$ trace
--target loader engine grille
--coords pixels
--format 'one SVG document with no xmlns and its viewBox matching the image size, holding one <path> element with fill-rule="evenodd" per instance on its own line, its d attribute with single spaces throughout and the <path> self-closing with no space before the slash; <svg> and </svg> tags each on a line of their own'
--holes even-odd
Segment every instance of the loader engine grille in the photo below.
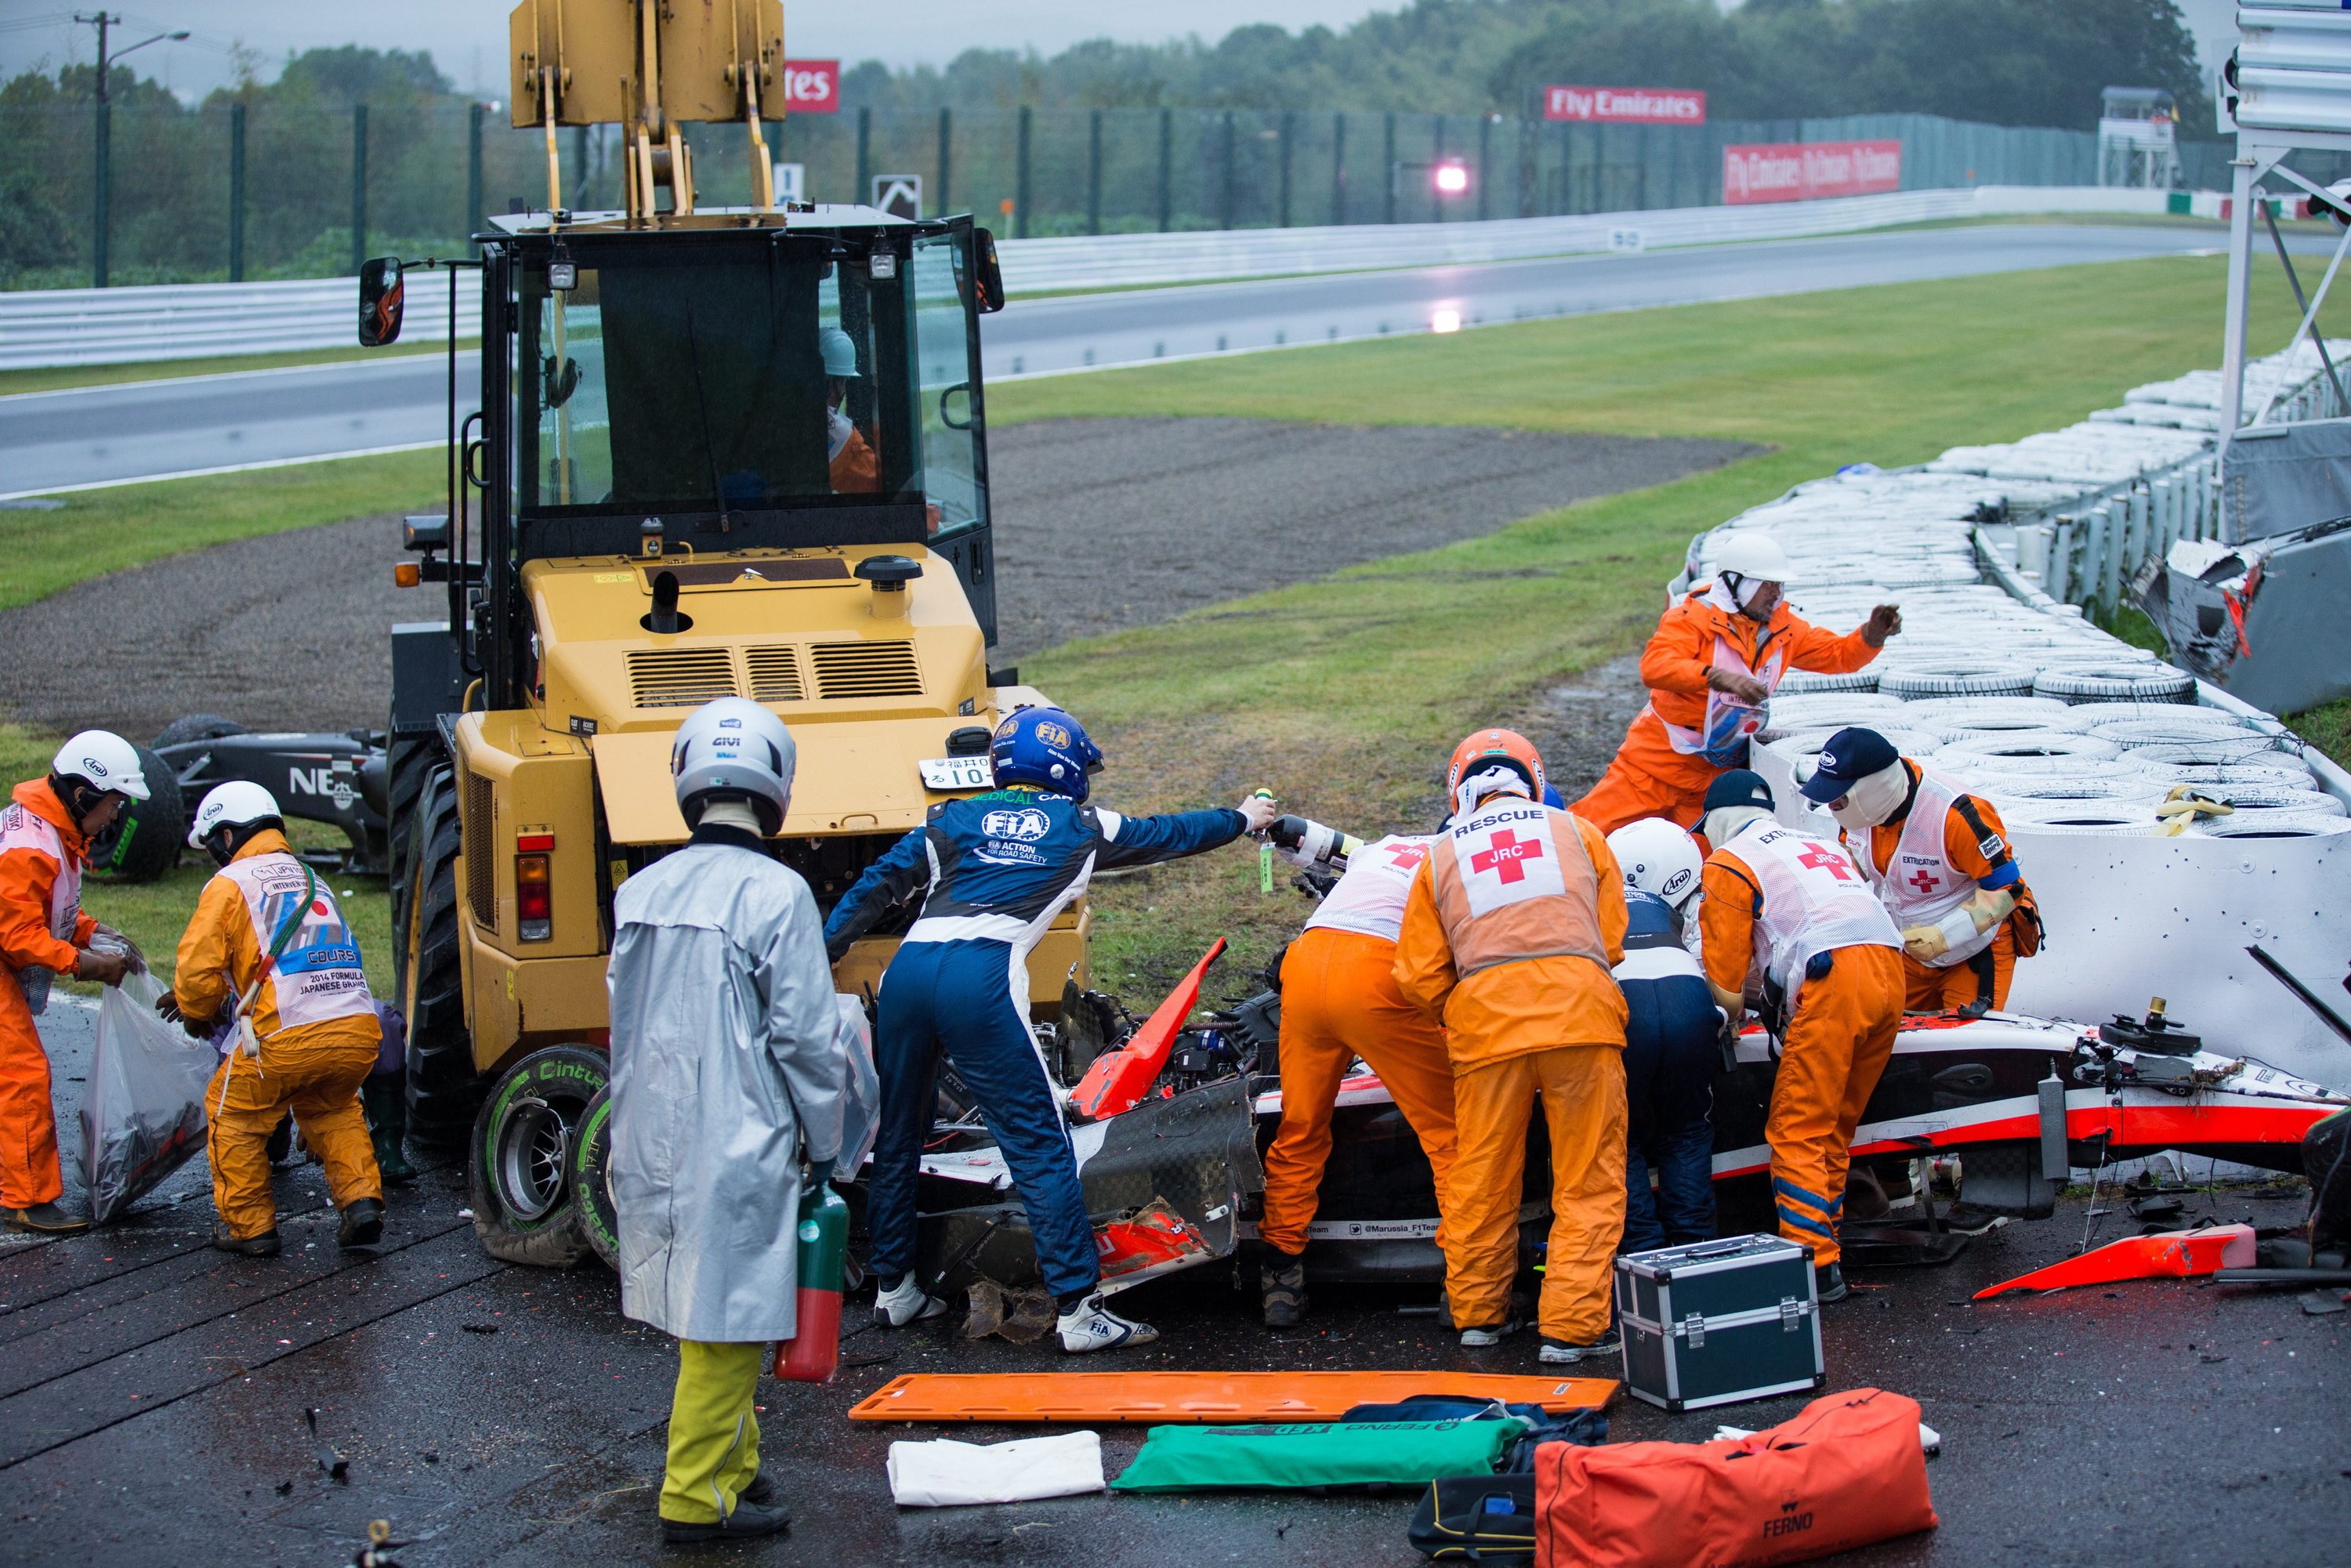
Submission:
<svg viewBox="0 0 2351 1568">
<path fill-rule="evenodd" d="M 789 644 L 748 648 L 745 654 L 751 699 L 764 703 L 799 702 L 804 699 L 805 693 L 796 648 Z"/>
<path fill-rule="evenodd" d="M 476 924 L 495 929 L 496 922 L 495 857 L 489 851 L 493 831 L 493 791 L 490 780 L 468 771 L 463 774 L 462 821 L 466 841 L 475 848 L 468 857 L 466 868 L 467 897 Z"/>
<path fill-rule="evenodd" d="M 643 650 L 629 652 L 626 662 L 633 705 L 641 708 L 698 706 L 717 698 L 737 695 L 731 652 L 723 648 L 673 650 Z"/>
<path fill-rule="evenodd" d="M 826 699 L 864 698 L 920 695 L 924 688 L 912 642 L 857 642 L 818 643 L 810 646 L 819 695 Z"/>
</svg>

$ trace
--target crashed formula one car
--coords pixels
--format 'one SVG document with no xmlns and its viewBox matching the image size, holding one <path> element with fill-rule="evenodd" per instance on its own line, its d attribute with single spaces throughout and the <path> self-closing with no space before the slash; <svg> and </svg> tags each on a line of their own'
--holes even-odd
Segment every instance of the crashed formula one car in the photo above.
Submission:
<svg viewBox="0 0 2351 1568">
<path fill-rule="evenodd" d="M 2157 1009 L 2092 1027 L 2009 1013 L 1911 1015 L 1854 1140 L 1855 1163 L 1902 1175 L 1911 1159 L 1957 1157 L 1962 1194 L 1972 1208 L 2023 1219 L 2048 1218 L 2070 1171 L 2175 1150 L 2282 1172 L 2300 1172 L 2303 1133 L 2351 1097 L 2207 1043 Z M 1109 1291 L 1232 1255 L 1248 1237 L 1263 1183 L 1260 1156 L 1280 1122 L 1278 989 L 1196 1019 L 1192 1011 L 1220 941 L 1145 1022 L 1133 1025 L 1111 998 L 1071 988 L 1057 1026 L 1040 1026 L 1040 1043 L 1071 1108 L 1073 1138 Z M 1437 1283 L 1443 1278 L 1433 1180 L 1426 1159 L 1384 1085 L 1359 1062 L 1339 1090 L 1329 1159 L 1306 1260 L 1310 1276 L 1327 1281 Z M 921 1273 L 947 1291 L 986 1281 L 1013 1291 L 1037 1289 L 1034 1254 L 1008 1172 L 981 1124 L 948 1081 L 933 1141 L 923 1160 Z M 1761 1026 L 1748 1027 L 1715 1090 L 1715 1181 L 1760 1186 L 1770 1167 L 1764 1132 L 1779 1051 Z M 1530 1254 L 1540 1248 L 1548 1222 L 1548 1153 L 1541 1118 L 1532 1119 L 1520 1229 Z M 1888 1238 L 1882 1261 L 1941 1261 L 1951 1251 Z"/>
</svg>

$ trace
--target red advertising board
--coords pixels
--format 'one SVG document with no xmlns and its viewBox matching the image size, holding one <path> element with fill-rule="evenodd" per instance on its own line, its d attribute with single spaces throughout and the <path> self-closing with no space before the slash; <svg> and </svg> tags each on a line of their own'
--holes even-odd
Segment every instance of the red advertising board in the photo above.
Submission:
<svg viewBox="0 0 2351 1568">
<path fill-rule="evenodd" d="M 1706 122 L 1706 94 L 1702 91 L 1682 89 L 1552 85 L 1545 89 L 1544 117 L 1547 120 L 1634 124 L 1698 125 Z"/>
<path fill-rule="evenodd" d="M 787 60 L 784 66 L 787 112 L 792 113 L 828 114 L 839 112 L 840 66 L 838 59 L 827 60 Z"/>
<path fill-rule="evenodd" d="M 1724 148 L 1723 200 L 1726 205 L 1792 201 L 1899 190 L 1902 145 L 1898 140 L 1781 144 L 1732 144 Z"/>
</svg>

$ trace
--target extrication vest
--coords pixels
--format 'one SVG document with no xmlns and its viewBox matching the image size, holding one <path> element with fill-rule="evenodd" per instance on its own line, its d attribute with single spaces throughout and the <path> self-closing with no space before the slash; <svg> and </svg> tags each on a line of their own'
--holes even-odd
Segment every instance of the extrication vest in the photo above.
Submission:
<svg viewBox="0 0 2351 1568">
<path fill-rule="evenodd" d="M 1785 990 L 1784 1013 L 1792 1014 L 1807 965 L 1815 955 L 1850 946 L 1903 946 L 1898 931 L 1858 867 L 1842 847 L 1765 820 L 1750 825 L 1724 847 L 1751 871 L 1763 904 L 1754 925 L 1755 955 L 1771 982 Z"/>
<path fill-rule="evenodd" d="M 1605 970 L 1609 964 L 1599 923 L 1596 873 L 1573 815 L 1519 798 L 1494 797 L 1439 836 L 1429 860 L 1437 908 L 1460 978 L 1499 965 L 1547 956 L 1570 956 L 1588 958 Z"/>
<path fill-rule="evenodd" d="M 1659 719 L 1676 753 L 1702 756 L 1719 768 L 1743 766 L 1750 739 L 1765 723 L 1768 709 L 1741 703 L 1728 693 L 1708 689 L 1702 732 Z M 1750 674 L 1763 684 L 1768 693 L 1775 691 L 1784 674 L 1784 648 L 1772 645 L 1772 632 L 1767 628 L 1761 632 L 1757 651 L 1761 657 L 1753 664 L 1728 638 L 1717 635 L 1713 664 Z"/>
<path fill-rule="evenodd" d="M 300 924 L 270 972 L 279 1030 L 375 1012 L 357 940 L 345 922 L 329 887 L 318 880 L 307 907 L 301 907 Z M 302 863 L 291 853 L 271 852 L 232 862 L 217 873 L 239 887 L 260 953 L 266 958 L 292 912 L 301 905 L 308 882 Z M 249 975 L 230 977 L 239 994 L 253 982 Z"/>
<path fill-rule="evenodd" d="M 18 802 L 10 801 L 0 812 L 0 853 L 30 849 L 54 862 L 58 868 L 52 885 L 47 914 L 49 934 L 70 945 L 78 923 L 81 869 L 80 859 L 67 848 L 56 826 Z M 44 1013 L 55 971 L 36 965 L 15 972 L 31 1014 Z"/>
<path fill-rule="evenodd" d="M 1910 809 L 1885 872 L 1879 873 L 1866 850 L 1857 858 L 1861 870 L 1869 877 L 1898 928 L 1937 925 L 1953 910 L 1969 902 L 1976 892 L 1975 883 L 1950 864 L 1947 857 L 1948 819 L 1961 790 L 1949 779 L 1921 766 Z M 1957 967 L 1991 946 L 2000 928 L 1998 923 L 1925 963 L 1937 967 Z"/>
<path fill-rule="evenodd" d="M 1363 847 L 1348 857 L 1346 871 L 1306 923 L 1306 928 L 1335 928 L 1379 937 L 1393 942 L 1398 939 L 1404 911 L 1414 875 L 1427 856 L 1433 838 L 1426 835 L 1388 835 Z"/>
</svg>

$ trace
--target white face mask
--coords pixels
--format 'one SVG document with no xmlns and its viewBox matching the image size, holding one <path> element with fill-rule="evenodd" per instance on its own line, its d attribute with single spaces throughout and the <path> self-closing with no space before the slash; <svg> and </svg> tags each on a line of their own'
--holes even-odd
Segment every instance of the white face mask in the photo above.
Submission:
<svg viewBox="0 0 2351 1568">
<path fill-rule="evenodd" d="M 1873 828 L 1886 821 L 1907 798 L 1910 785 L 1907 772 L 1898 758 L 1893 765 L 1855 782 L 1842 801 L 1831 807 L 1832 815 L 1842 828 L 1855 832 Z"/>
<path fill-rule="evenodd" d="M 1751 805 L 1721 807 L 1707 813 L 1701 823 L 1701 831 L 1710 845 L 1720 848 L 1754 821 L 1770 820 L 1772 814 Z"/>
</svg>

